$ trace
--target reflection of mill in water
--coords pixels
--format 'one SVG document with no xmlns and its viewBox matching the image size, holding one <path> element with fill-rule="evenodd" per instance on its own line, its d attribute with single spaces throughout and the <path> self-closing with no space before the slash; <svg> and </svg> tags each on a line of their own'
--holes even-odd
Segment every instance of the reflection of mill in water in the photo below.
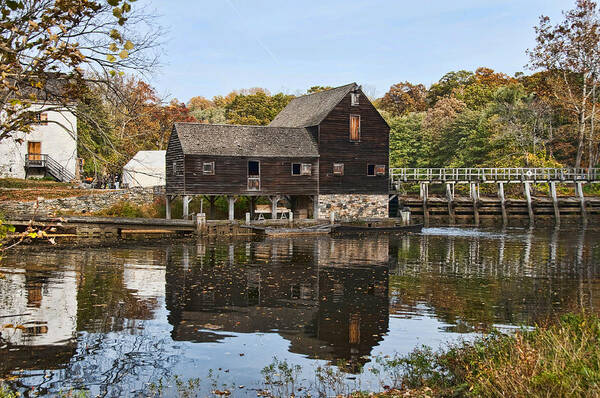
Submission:
<svg viewBox="0 0 600 398">
<path fill-rule="evenodd" d="M 172 337 L 176 340 L 203 342 L 220 340 L 233 333 L 275 332 L 291 342 L 289 351 L 334 362 L 345 360 L 354 371 L 367 360 L 361 357 L 369 355 L 373 347 L 379 343 L 388 329 L 388 241 L 334 240 L 328 237 L 309 241 L 286 239 L 270 240 L 243 245 L 186 247 L 171 254 L 167 269 L 166 302 L 170 312 L 169 321 L 173 326 Z M 362 258 L 355 253 L 365 253 L 362 265 L 349 267 L 348 258 Z"/>
</svg>

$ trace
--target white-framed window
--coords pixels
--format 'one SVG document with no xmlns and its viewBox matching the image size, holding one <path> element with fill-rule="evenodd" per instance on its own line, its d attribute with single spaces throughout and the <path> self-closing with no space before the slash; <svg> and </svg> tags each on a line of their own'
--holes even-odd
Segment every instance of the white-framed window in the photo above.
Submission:
<svg viewBox="0 0 600 398">
<path fill-rule="evenodd" d="M 46 112 L 42 112 L 35 115 L 35 124 L 42 125 L 47 125 L 48 123 L 48 115 Z"/>
<path fill-rule="evenodd" d="M 375 170 L 376 166 L 373 164 L 368 164 L 367 167 L 367 175 L 370 176 L 375 176 Z"/>
<path fill-rule="evenodd" d="M 333 166 L 333 175 L 336 176 L 343 176 L 344 174 L 344 164 L 342 163 L 334 163 Z"/>
<path fill-rule="evenodd" d="M 358 106 L 359 104 L 359 93 L 351 93 L 351 106 Z"/>
<path fill-rule="evenodd" d="M 291 174 L 295 176 L 298 175 L 311 175 L 312 171 L 312 165 L 309 163 L 292 163 L 291 170 Z"/>
<path fill-rule="evenodd" d="M 310 164 L 302 164 L 301 167 L 301 175 L 311 175 L 312 171 L 312 165 Z"/>
<path fill-rule="evenodd" d="M 214 161 L 212 162 L 203 162 L 203 175 L 214 175 L 215 173 L 215 163 Z"/>
<path fill-rule="evenodd" d="M 384 165 L 379 165 L 369 164 L 367 167 L 367 175 L 370 176 L 385 176 L 386 172 L 386 166 Z"/>
<path fill-rule="evenodd" d="M 350 141 L 356 142 L 360 141 L 360 115 L 350 115 L 349 138 Z"/>
</svg>

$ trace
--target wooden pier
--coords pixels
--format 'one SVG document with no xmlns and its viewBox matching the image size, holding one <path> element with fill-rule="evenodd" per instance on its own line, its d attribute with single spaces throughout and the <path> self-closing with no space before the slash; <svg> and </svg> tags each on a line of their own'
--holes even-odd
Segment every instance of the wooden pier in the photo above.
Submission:
<svg viewBox="0 0 600 398">
<path fill-rule="evenodd" d="M 504 226 L 512 221 L 525 219 L 529 225 L 534 225 L 537 220 L 550 221 L 559 226 L 563 217 L 586 224 L 590 218 L 597 219 L 600 215 L 600 198 L 585 198 L 582 185 L 600 183 L 600 168 L 391 168 L 390 173 L 390 186 L 392 198 L 397 197 L 400 208 L 409 209 L 416 218 L 427 225 L 433 219 L 440 223 L 440 218 L 445 219 L 447 224 L 463 223 L 467 220 L 476 225 L 480 224 L 482 218 L 489 220 L 501 220 Z M 523 200 L 505 198 L 505 184 L 521 184 L 523 189 Z M 481 198 L 480 193 L 480 184 L 497 184 L 498 198 Z M 420 192 L 418 200 L 401 194 L 402 184 L 419 184 Z M 575 197 L 569 198 L 557 196 L 557 184 L 571 184 L 575 189 Z M 549 198 L 532 197 L 532 184 L 548 184 Z M 429 197 L 429 185 L 441 184 L 446 186 L 444 198 Z M 462 198 L 454 196 L 456 184 L 469 184 L 469 198 Z"/>
</svg>

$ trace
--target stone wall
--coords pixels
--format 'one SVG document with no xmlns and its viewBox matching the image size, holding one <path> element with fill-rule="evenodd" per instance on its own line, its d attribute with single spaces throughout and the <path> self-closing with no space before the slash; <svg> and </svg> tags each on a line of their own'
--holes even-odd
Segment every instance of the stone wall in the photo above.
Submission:
<svg viewBox="0 0 600 398">
<path fill-rule="evenodd" d="M 341 220 L 352 220 L 362 218 L 388 218 L 388 208 L 389 200 L 388 195 L 349 194 L 335 194 L 333 195 L 319 195 L 318 200 L 319 214 L 319 218 L 329 218 L 332 211 L 335 212 L 336 219 Z"/>
<path fill-rule="evenodd" d="M 164 195 L 164 187 L 150 187 L 146 188 L 137 188 L 113 190 L 97 191 L 92 192 L 88 195 L 73 197 L 54 199 L 40 199 L 37 201 L 6 201 L 0 202 L 0 212 L 8 218 L 23 215 L 30 215 L 34 213 L 40 216 L 51 216 L 59 214 L 78 213 L 93 213 L 110 207 L 122 201 L 129 201 L 141 205 L 152 203 L 156 198 Z"/>
</svg>

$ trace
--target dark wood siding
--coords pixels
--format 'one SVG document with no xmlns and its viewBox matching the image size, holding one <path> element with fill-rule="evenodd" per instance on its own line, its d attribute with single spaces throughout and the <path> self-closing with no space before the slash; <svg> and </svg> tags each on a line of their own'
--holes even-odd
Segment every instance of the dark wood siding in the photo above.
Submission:
<svg viewBox="0 0 600 398">
<path fill-rule="evenodd" d="M 186 194 L 232 194 L 255 195 L 285 194 L 294 195 L 313 195 L 318 193 L 318 158 L 265 158 L 212 156 L 198 155 L 185 155 L 185 177 L 186 185 L 185 190 Z M 260 162 L 261 191 L 247 191 L 247 169 L 249 160 L 256 160 Z M 312 163 L 312 174 L 308 176 L 291 176 L 291 163 Z M 202 166 L 203 162 L 215 162 L 215 175 L 203 175 Z"/>
<path fill-rule="evenodd" d="M 389 166 L 389 128 L 381 116 L 365 95 L 361 91 L 358 106 L 351 106 L 351 95 L 349 94 L 335 107 L 319 126 L 319 139 L 320 167 L 319 190 L 321 194 L 363 193 L 368 194 L 387 194 L 389 190 L 388 184 Z M 350 120 L 350 115 L 360 115 L 360 142 L 351 142 L 349 138 Z M 386 165 L 386 176 L 367 176 L 367 164 Z M 333 163 L 344 163 L 344 176 L 333 176 Z"/>
<path fill-rule="evenodd" d="M 184 171 L 183 173 L 184 157 L 182 147 L 174 128 L 173 129 L 168 144 L 166 154 L 166 190 L 167 194 L 182 194 L 184 191 Z M 174 175 L 173 168 L 173 164 L 175 161 L 178 173 Z"/>
</svg>

